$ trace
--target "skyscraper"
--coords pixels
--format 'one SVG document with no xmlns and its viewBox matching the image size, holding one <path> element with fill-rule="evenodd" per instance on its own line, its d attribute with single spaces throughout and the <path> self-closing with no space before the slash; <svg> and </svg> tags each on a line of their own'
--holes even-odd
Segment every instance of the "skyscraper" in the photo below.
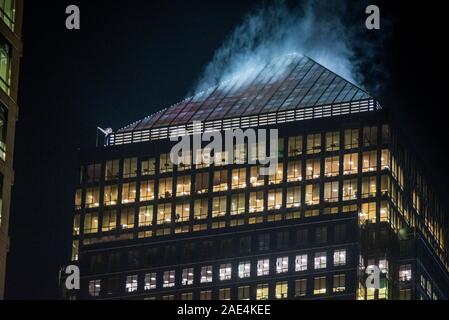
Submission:
<svg viewBox="0 0 449 320">
<path fill-rule="evenodd" d="M 22 50 L 21 33 L 23 0 L 0 0 L 0 299 L 3 299 L 4 293 L 6 258 L 9 247 L 9 239 L 8 232 L 11 190 L 14 179 L 13 164 L 15 125 L 18 115 L 18 107 L 17 103 L 19 75 L 19 66 Z"/>
<path fill-rule="evenodd" d="M 433 191 L 417 159 L 402 138 L 401 130 L 390 116 L 370 94 L 307 57 L 297 54 L 290 54 L 275 59 L 250 71 L 245 77 L 227 81 L 115 132 L 105 131 L 104 145 L 82 152 L 80 178 L 75 197 L 72 259 L 81 269 L 81 289 L 75 296 L 82 299 L 259 299 L 447 299 L 449 292 L 447 243 L 448 229 L 447 211 Z M 200 133 L 227 132 L 234 129 L 278 129 L 277 167 L 267 176 L 261 174 L 261 164 L 250 164 L 248 158 L 254 151 L 271 147 L 256 143 L 233 144 L 236 156 L 229 157 L 229 150 L 214 153 L 215 163 L 193 162 L 197 150 L 182 154 L 182 163 L 173 164 L 169 155 L 175 142 L 169 141 L 172 135 L 187 133 L 192 138 Z M 374 281 L 367 281 L 367 276 L 375 274 Z"/>
</svg>

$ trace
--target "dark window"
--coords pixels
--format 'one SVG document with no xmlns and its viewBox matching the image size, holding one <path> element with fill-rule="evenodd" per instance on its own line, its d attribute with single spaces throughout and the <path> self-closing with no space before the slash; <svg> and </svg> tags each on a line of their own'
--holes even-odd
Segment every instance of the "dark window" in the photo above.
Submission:
<svg viewBox="0 0 449 320">
<path fill-rule="evenodd" d="M 315 239 L 316 243 L 326 243 L 327 241 L 327 227 L 317 227 L 315 231 Z"/>
<path fill-rule="evenodd" d="M 287 231 L 277 232 L 277 247 L 278 249 L 287 248 L 289 243 L 289 232 Z"/>
<path fill-rule="evenodd" d="M 195 256 L 195 250 L 196 246 L 195 243 L 188 243 L 184 245 L 183 254 L 184 259 L 185 259 L 189 260 L 194 258 Z"/>
<path fill-rule="evenodd" d="M 232 239 L 225 239 L 221 241 L 221 250 L 220 254 L 225 255 L 225 256 L 229 255 L 233 253 L 232 243 Z"/>
<path fill-rule="evenodd" d="M 250 253 L 251 251 L 251 237 L 249 236 L 245 237 L 240 238 L 240 253 Z"/>
<path fill-rule="evenodd" d="M 133 250 L 128 252 L 128 266 L 131 267 L 135 267 L 139 266 L 139 251 L 137 250 Z"/>
<path fill-rule="evenodd" d="M 107 293 L 109 295 L 114 295 L 118 293 L 120 289 L 120 278 L 110 278 L 109 280 L 108 278 L 108 282 Z"/>
<path fill-rule="evenodd" d="M 103 263 L 103 256 L 101 255 L 92 255 L 90 261 L 90 271 L 94 273 L 101 272 L 104 266 Z"/>
<path fill-rule="evenodd" d="M 297 230 L 296 239 L 298 245 L 306 245 L 308 242 L 308 230 L 306 229 L 299 229 L 301 230 Z"/>
<path fill-rule="evenodd" d="M 213 241 L 204 241 L 202 244 L 202 256 L 205 257 L 209 257 L 213 255 Z"/>
<path fill-rule="evenodd" d="M 259 251 L 266 251 L 270 249 L 270 234 L 262 234 L 258 236 L 258 245 Z"/>
<path fill-rule="evenodd" d="M 159 252 L 158 248 L 147 248 L 145 252 L 145 264 L 150 266 L 155 265 L 158 260 Z"/>
<path fill-rule="evenodd" d="M 166 262 L 171 263 L 175 261 L 176 259 L 176 246 L 167 246 L 166 248 L 165 246 L 165 251 L 164 255 L 165 259 Z"/>
<path fill-rule="evenodd" d="M 120 253 L 118 252 L 114 253 L 109 254 L 108 263 L 108 268 L 111 269 L 116 269 L 120 268 Z"/>
<path fill-rule="evenodd" d="M 340 224 L 335 226 L 335 241 L 339 242 L 340 241 L 345 241 L 346 239 L 346 225 L 344 224 Z"/>
</svg>

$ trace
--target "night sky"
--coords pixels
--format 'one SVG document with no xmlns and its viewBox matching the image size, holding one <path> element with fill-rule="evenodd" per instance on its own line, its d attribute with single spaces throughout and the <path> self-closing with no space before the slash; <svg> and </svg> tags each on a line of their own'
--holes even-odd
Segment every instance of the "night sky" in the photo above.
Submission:
<svg viewBox="0 0 449 320">
<path fill-rule="evenodd" d="M 59 267 L 68 261 L 70 254 L 74 191 L 77 179 L 77 149 L 94 147 L 97 126 L 117 129 L 182 100 L 196 82 L 202 70 L 226 37 L 249 11 L 260 5 L 263 1 L 104 1 L 100 0 L 80 1 L 54 0 L 43 5 L 38 1 L 25 1 L 23 34 L 24 48 L 21 70 L 19 97 L 20 112 L 16 135 L 15 171 L 10 228 L 11 245 L 8 263 L 6 297 L 10 299 L 58 299 L 57 279 Z M 381 67 L 383 74 L 377 81 L 376 74 L 369 74 L 370 66 L 365 66 L 369 83 L 380 84 L 377 95 L 383 106 L 390 108 L 403 124 L 405 131 L 433 177 L 441 194 L 447 198 L 449 193 L 443 182 L 449 178 L 449 172 L 445 152 L 449 147 L 446 118 L 444 112 L 447 107 L 446 95 L 449 87 L 448 67 L 444 10 L 439 1 L 428 7 L 411 5 L 409 1 L 371 1 L 380 6 L 382 16 L 389 20 L 387 26 L 379 32 L 388 32 L 381 54 L 373 57 L 375 64 Z M 81 10 L 81 31 L 68 31 L 65 27 L 65 7 L 70 4 L 78 4 Z M 365 16 L 362 1 L 351 1 L 354 5 L 354 20 L 364 24 Z M 374 38 L 381 36 L 371 33 L 366 36 Z"/>
</svg>

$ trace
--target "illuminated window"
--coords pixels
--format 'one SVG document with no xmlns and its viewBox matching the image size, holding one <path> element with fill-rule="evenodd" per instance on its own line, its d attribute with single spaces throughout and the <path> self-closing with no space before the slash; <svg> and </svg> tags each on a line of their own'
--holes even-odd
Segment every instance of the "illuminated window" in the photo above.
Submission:
<svg viewBox="0 0 449 320">
<path fill-rule="evenodd" d="M 289 137 L 288 142 L 288 156 L 291 157 L 300 156 L 302 153 L 303 145 L 303 141 L 302 136 L 297 136 L 293 137 Z"/>
<path fill-rule="evenodd" d="M 386 201 L 382 201 L 380 209 L 380 221 L 383 222 L 389 221 L 389 214 L 390 210 L 389 203 Z"/>
<path fill-rule="evenodd" d="M 81 209 L 82 203 L 82 191 L 83 190 L 80 189 L 76 190 L 75 199 L 75 209 Z"/>
<path fill-rule="evenodd" d="M 181 282 L 183 286 L 189 285 L 193 285 L 194 281 L 194 269 L 192 268 L 186 268 L 188 269 L 183 269 L 182 274 L 182 282 Z"/>
<path fill-rule="evenodd" d="M 191 293 L 181 293 L 181 300 L 184 301 L 189 300 L 193 300 L 193 293 L 189 292 Z"/>
<path fill-rule="evenodd" d="M 289 261 L 288 257 L 279 257 L 281 258 L 277 258 L 276 263 L 276 273 L 279 274 L 288 272 L 288 261 Z"/>
<path fill-rule="evenodd" d="M 71 261 L 78 261 L 79 255 L 79 242 L 78 240 L 74 240 L 72 243 L 72 248 Z"/>
<path fill-rule="evenodd" d="M 159 167 L 160 173 L 164 173 L 173 172 L 173 164 L 170 158 L 170 154 L 161 154 L 160 157 L 160 163 Z"/>
<path fill-rule="evenodd" d="M 408 264 L 404 265 L 400 265 L 399 270 L 399 280 L 400 282 L 404 282 L 411 281 L 412 277 L 412 268 L 411 264 Z"/>
<path fill-rule="evenodd" d="M 286 282 L 280 282 L 276 283 L 275 291 L 275 295 L 276 299 L 286 299 L 288 296 L 288 282 L 284 281 Z"/>
<path fill-rule="evenodd" d="M 358 173 L 358 154 L 356 153 L 352 153 L 354 154 L 346 154 L 344 155 L 343 172 L 345 175 L 356 174 Z"/>
<path fill-rule="evenodd" d="M 399 300 L 411 300 L 412 298 L 412 290 L 410 289 L 401 289 L 400 291 Z"/>
<path fill-rule="evenodd" d="M 219 277 L 220 281 L 229 280 L 231 279 L 232 272 L 232 268 L 231 264 L 221 264 L 219 270 Z"/>
<path fill-rule="evenodd" d="M 269 288 L 268 284 L 259 284 L 258 286 L 257 284 L 256 295 L 256 300 L 268 300 L 269 296 Z"/>
<path fill-rule="evenodd" d="M 300 207 L 301 203 L 301 188 L 299 187 L 290 187 L 292 188 L 287 188 L 287 200 L 286 207 L 289 208 L 296 208 Z"/>
<path fill-rule="evenodd" d="M 92 280 L 90 281 L 89 282 L 89 287 L 88 285 L 89 292 L 89 296 L 93 297 L 97 297 L 100 295 L 101 289 L 101 280 Z"/>
<path fill-rule="evenodd" d="M 195 192 L 198 194 L 204 194 L 208 193 L 209 189 L 209 173 L 207 172 L 205 173 L 197 173 L 195 176 Z"/>
<path fill-rule="evenodd" d="M 308 159 L 306 163 L 306 179 L 316 179 L 320 177 L 321 172 L 320 163 L 320 159 Z"/>
<path fill-rule="evenodd" d="M 201 291 L 200 294 L 200 300 L 212 300 L 212 291 L 208 290 L 206 291 Z"/>
<path fill-rule="evenodd" d="M 346 289 L 346 278 L 345 274 L 340 274 L 338 275 L 334 275 L 333 278 L 333 292 L 336 293 L 344 292 Z"/>
<path fill-rule="evenodd" d="M 269 269 L 270 263 L 269 259 L 264 259 L 262 260 L 258 260 L 257 267 L 257 276 L 262 276 L 269 275 Z"/>
<path fill-rule="evenodd" d="M 230 300 L 231 296 L 231 289 L 229 288 L 222 288 L 224 289 L 219 289 L 219 300 Z"/>
<path fill-rule="evenodd" d="M 173 179 L 171 178 L 166 178 L 164 179 L 160 179 L 159 182 L 159 199 L 167 199 L 172 197 L 173 187 Z"/>
<path fill-rule="evenodd" d="M 246 169 L 244 168 L 240 169 L 236 169 L 232 170 L 232 188 L 233 190 L 236 189 L 246 188 Z"/>
<path fill-rule="evenodd" d="M 250 286 L 244 286 L 242 287 L 238 287 L 238 300 L 250 300 Z"/>
<path fill-rule="evenodd" d="M 80 234 L 80 215 L 76 215 L 74 216 L 73 231 L 73 235 L 76 236 Z"/>
<path fill-rule="evenodd" d="M 106 185 L 104 188 L 104 205 L 107 206 L 113 206 L 117 204 L 118 202 L 118 186 L 116 185 Z"/>
<path fill-rule="evenodd" d="M 134 275 L 130 276 L 127 276 L 126 280 L 126 284 L 125 288 L 127 293 L 131 293 L 139 291 L 138 290 L 138 275 Z"/>
<path fill-rule="evenodd" d="M 151 181 L 141 181 L 140 190 L 140 201 L 149 201 L 154 200 L 154 181 L 150 180 Z"/>
<path fill-rule="evenodd" d="M 89 208 L 94 208 L 99 207 L 99 188 L 88 188 L 87 190 L 86 188 L 85 203 L 86 207 Z"/>
<path fill-rule="evenodd" d="M 252 187 L 254 187 L 263 186 L 265 183 L 264 178 L 265 177 L 260 174 L 260 167 L 259 166 L 255 167 L 251 167 L 250 179 L 250 183 Z"/>
<path fill-rule="evenodd" d="M 16 13 L 15 6 L 15 0 L 0 0 L 0 17 L 9 28 L 13 31 L 14 31 L 15 17 L 15 11 Z"/>
<path fill-rule="evenodd" d="M 190 220 L 190 202 L 188 201 L 184 201 L 186 202 L 178 203 L 176 205 L 175 222 L 185 222 Z"/>
<path fill-rule="evenodd" d="M 326 133 L 326 151 L 330 152 L 331 151 L 338 151 L 340 148 L 340 136 L 339 132 L 328 132 L 330 133 Z"/>
<path fill-rule="evenodd" d="M 235 144 L 233 147 L 234 164 L 244 164 L 248 161 L 246 161 L 247 157 L 247 145 L 245 144 Z"/>
<path fill-rule="evenodd" d="M 353 200 L 357 199 L 357 187 L 358 187 L 357 183 L 357 179 L 351 179 L 347 180 L 344 180 L 343 185 L 343 201 Z"/>
<path fill-rule="evenodd" d="M 307 154 L 313 154 L 320 153 L 321 151 L 321 134 L 312 134 L 307 136 Z"/>
<path fill-rule="evenodd" d="M 197 149 L 195 154 L 193 155 L 195 156 L 193 161 L 194 165 L 195 163 L 196 169 L 206 168 L 209 167 L 212 162 L 213 158 L 211 156 L 211 151 L 208 147 L 204 149 Z"/>
<path fill-rule="evenodd" d="M 306 271 L 308 267 L 308 258 L 307 254 L 302 254 L 304 255 L 297 255 L 295 261 L 295 271 L 298 272 L 302 271 Z"/>
<path fill-rule="evenodd" d="M 213 278 L 212 266 L 206 266 L 201 268 L 201 275 L 200 282 L 203 283 L 208 283 L 212 282 Z"/>
<path fill-rule="evenodd" d="M 196 199 L 194 205 L 194 219 L 197 220 L 206 219 L 208 216 L 208 199 Z"/>
<path fill-rule="evenodd" d="M 327 157 L 325 160 L 325 176 L 328 177 L 334 177 L 339 175 L 339 167 L 340 169 L 339 161 L 339 157 L 337 156 L 333 156 L 335 157 Z"/>
<path fill-rule="evenodd" d="M 215 152 L 214 161 L 215 166 L 225 166 L 229 164 L 230 163 L 229 154 L 227 151 L 222 151 L 224 152 Z"/>
<path fill-rule="evenodd" d="M 137 158 L 126 158 L 128 159 L 124 159 L 123 170 L 123 177 L 126 178 L 132 178 L 137 176 Z"/>
<path fill-rule="evenodd" d="M 373 177 L 363 177 L 362 182 L 362 198 L 376 197 L 377 183 L 377 177 L 375 176 L 371 176 Z"/>
<path fill-rule="evenodd" d="M 116 210 L 107 210 L 103 212 L 102 227 L 102 231 L 104 232 L 108 232 L 116 230 L 117 226 L 117 217 Z"/>
<path fill-rule="evenodd" d="M 140 207 L 139 212 L 139 227 L 144 227 L 151 226 L 153 223 L 153 206 L 143 206 L 145 207 Z"/>
<path fill-rule="evenodd" d="M 132 182 L 134 183 L 124 183 L 122 186 L 122 204 L 133 203 L 136 201 L 136 183 Z"/>
<path fill-rule="evenodd" d="M 231 198 L 231 215 L 237 215 L 245 213 L 245 211 L 246 197 L 244 193 L 240 193 L 242 194 L 233 194 Z"/>
<path fill-rule="evenodd" d="M 106 161 L 105 172 L 105 180 L 108 181 L 118 179 L 120 170 L 119 165 L 120 167 L 120 162 L 121 161 L 117 160 Z"/>
<path fill-rule="evenodd" d="M 295 297 L 303 297 L 307 295 L 307 279 L 299 279 L 295 281 Z"/>
<path fill-rule="evenodd" d="M 287 173 L 287 182 L 293 182 L 302 181 L 302 168 L 300 159 L 295 161 L 292 161 L 288 162 Z"/>
<path fill-rule="evenodd" d="M 177 178 L 177 183 L 176 194 L 178 197 L 190 195 L 191 185 L 191 177 L 189 176 L 181 176 Z"/>
<path fill-rule="evenodd" d="M 344 138 L 345 148 L 347 150 L 357 148 L 359 147 L 359 130 L 357 129 L 349 129 L 345 130 L 345 140 Z"/>
<path fill-rule="evenodd" d="M 149 158 L 141 161 L 141 176 L 146 176 L 155 175 L 156 167 L 156 160 L 153 158 Z"/>
<path fill-rule="evenodd" d="M 363 203 L 361 208 L 360 217 L 360 224 L 369 223 L 375 223 L 376 221 L 376 205 L 375 201 L 370 203 Z"/>
<path fill-rule="evenodd" d="M 364 172 L 372 172 L 377 170 L 377 151 L 372 151 L 368 152 L 364 152 L 363 155 L 362 161 L 363 165 L 362 170 Z"/>
<path fill-rule="evenodd" d="M 212 207 L 212 216 L 213 218 L 225 216 L 226 214 L 226 206 L 227 208 L 226 200 L 227 202 L 226 196 L 221 196 L 219 197 L 215 197 L 213 198 Z"/>
<path fill-rule="evenodd" d="M 329 182 L 325 183 L 324 190 L 324 201 L 329 203 L 333 202 L 337 202 L 339 199 L 339 182 L 337 181 L 332 181 L 334 182 Z"/>
<path fill-rule="evenodd" d="M 166 288 L 174 287 L 175 285 L 175 271 L 173 270 L 169 270 L 171 271 L 165 271 L 163 275 L 163 287 Z"/>
<path fill-rule="evenodd" d="M 378 133 L 377 127 L 366 127 L 364 128 L 363 129 L 363 142 L 364 146 L 375 146 L 377 143 L 377 131 Z"/>
<path fill-rule="evenodd" d="M 135 219 L 135 215 L 134 208 L 125 208 L 127 209 L 122 209 L 121 216 L 120 224 L 122 229 L 127 230 L 125 229 L 130 229 L 134 228 Z"/>
<path fill-rule="evenodd" d="M 346 250 L 335 250 L 333 255 L 334 263 L 334 267 L 342 266 L 346 265 Z"/>
<path fill-rule="evenodd" d="M 263 212 L 264 210 L 264 192 L 262 191 L 258 191 L 260 192 L 251 192 L 250 195 L 249 211 L 250 213 Z"/>
<path fill-rule="evenodd" d="M 228 189 L 228 172 L 229 171 L 225 170 L 214 171 L 214 179 L 213 190 L 214 192 L 227 191 Z"/>
<path fill-rule="evenodd" d="M 282 189 L 272 189 L 274 190 L 269 190 L 268 197 L 268 210 L 276 210 L 281 209 L 282 205 Z"/>
<path fill-rule="evenodd" d="M 325 269 L 327 266 L 327 257 L 326 252 L 317 252 L 319 253 L 315 253 L 314 264 L 314 269 Z"/>
<path fill-rule="evenodd" d="M 179 172 L 191 169 L 192 165 L 192 155 L 190 150 L 184 150 L 182 154 L 180 155 L 179 156 L 179 160 L 178 158 L 179 163 L 177 168 L 178 172 Z"/>
<path fill-rule="evenodd" d="M 326 294 L 326 278 L 324 277 L 317 277 L 315 278 L 314 279 L 314 295 L 317 295 Z"/>
<path fill-rule="evenodd" d="M 383 149 L 381 155 L 381 169 L 384 170 L 390 170 L 391 166 L 391 158 L 390 151 L 387 149 Z"/>
<path fill-rule="evenodd" d="M 250 261 L 246 261 L 244 262 L 240 262 L 238 266 L 238 274 L 239 278 L 243 279 L 244 278 L 248 278 L 250 277 L 251 265 Z"/>
<path fill-rule="evenodd" d="M 84 234 L 88 234 L 97 233 L 99 228 L 98 219 L 98 214 L 96 213 L 86 213 L 84 217 Z"/>
<path fill-rule="evenodd" d="M 319 184 L 315 184 L 313 185 L 307 185 L 306 188 L 306 192 L 305 197 L 306 205 L 315 205 L 319 204 L 320 200 L 320 186 Z"/>
<path fill-rule="evenodd" d="M 167 224 L 171 223 L 172 219 L 172 207 L 171 203 L 168 203 L 164 204 L 160 204 L 158 205 L 157 216 L 157 224 L 159 225 L 163 224 Z"/>
<path fill-rule="evenodd" d="M 283 165 L 282 163 L 277 165 L 277 168 L 274 174 L 270 175 L 269 174 L 268 183 L 271 185 L 275 184 L 279 184 L 283 182 Z"/>
</svg>

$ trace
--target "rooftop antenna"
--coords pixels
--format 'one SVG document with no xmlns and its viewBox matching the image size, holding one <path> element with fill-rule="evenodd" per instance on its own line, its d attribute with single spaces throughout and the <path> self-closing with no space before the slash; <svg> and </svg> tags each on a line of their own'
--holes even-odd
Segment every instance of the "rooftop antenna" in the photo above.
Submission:
<svg viewBox="0 0 449 320">
<path fill-rule="evenodd" d="M 97 147 L 98 149 L 99 145 L 99 139 L 101 134 L 103 141 L 103 146 L 107 145 L 107 139 L 109 135 L 113 133 L 113 132 L 112 128 L 110 128 L 102 129 L 101 127 L 97 127 L 96 148 Z"/>
</svg>

